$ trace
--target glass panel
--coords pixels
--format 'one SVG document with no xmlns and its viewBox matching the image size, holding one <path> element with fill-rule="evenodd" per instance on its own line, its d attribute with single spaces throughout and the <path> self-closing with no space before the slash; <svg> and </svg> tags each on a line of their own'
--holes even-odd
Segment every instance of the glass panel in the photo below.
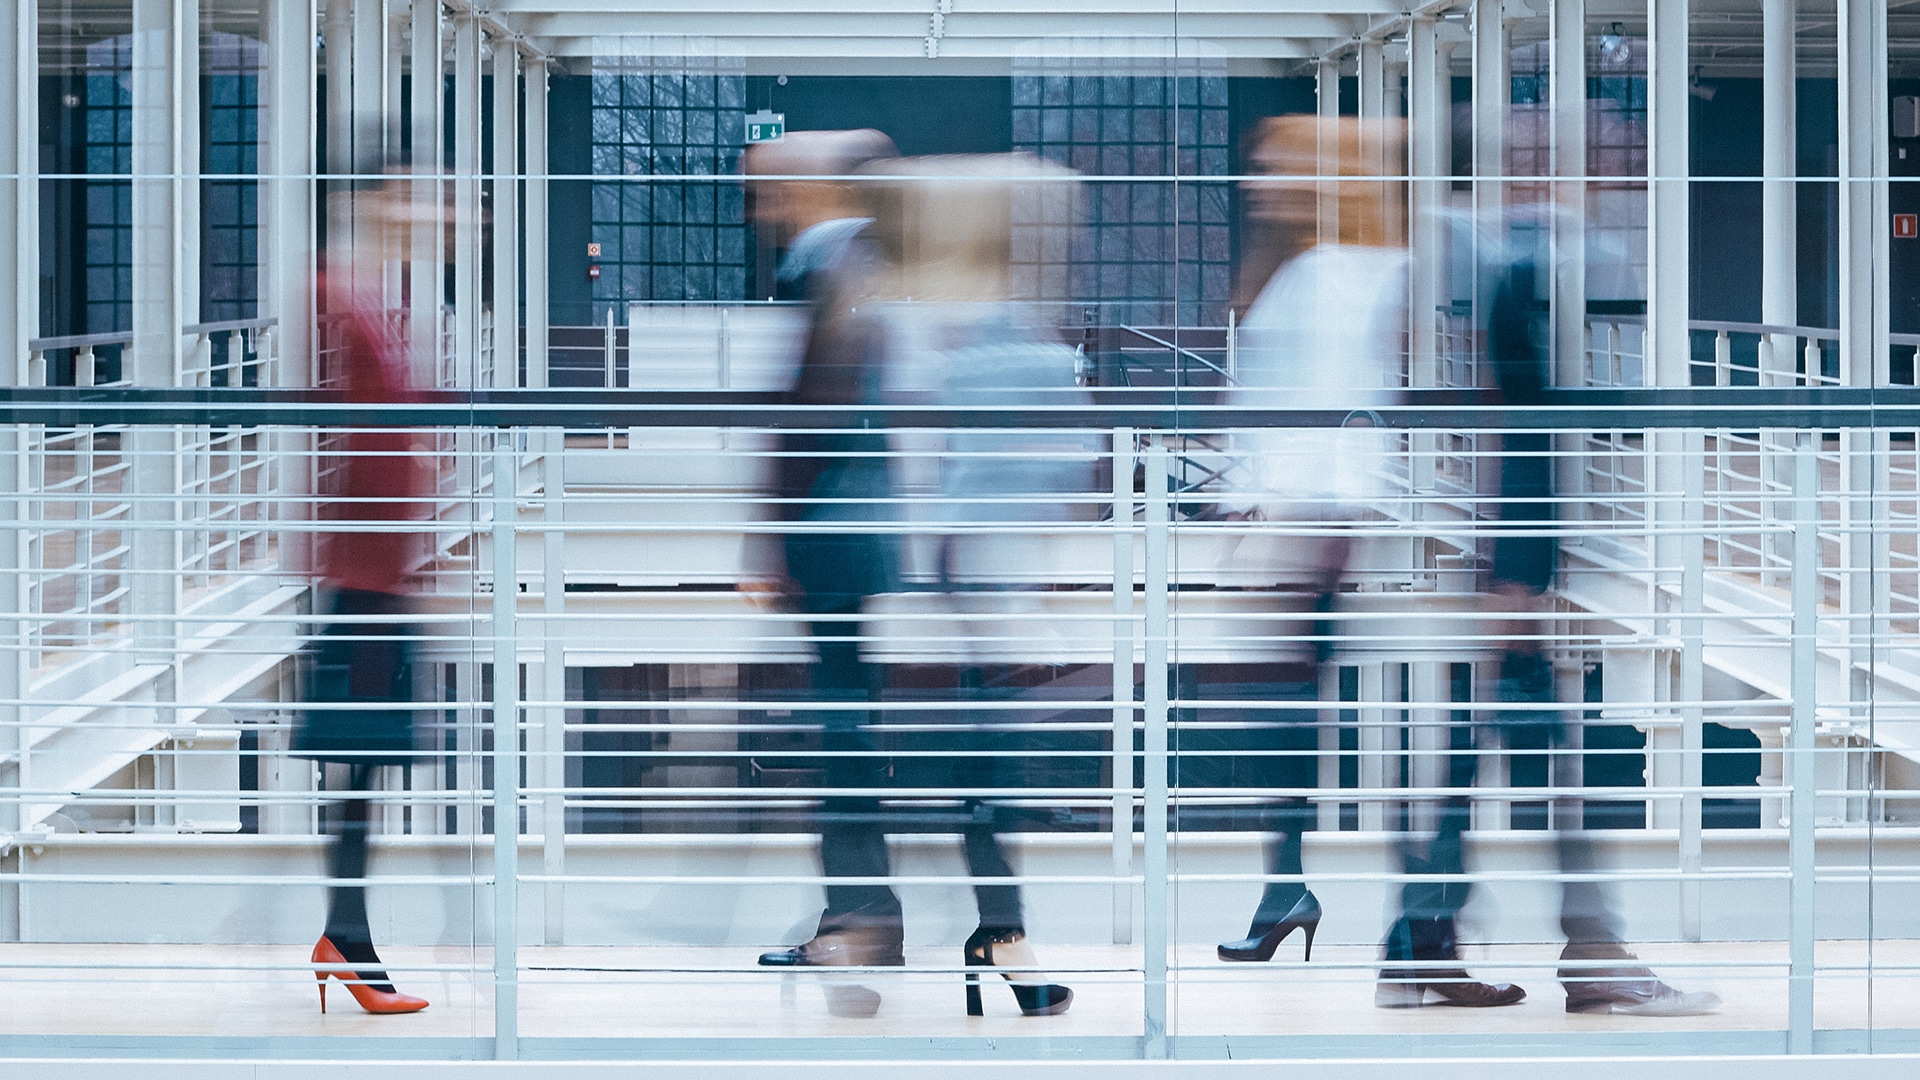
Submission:
<svg viewBox="0 0 1920 1080">
<path fill-rule="evenodd" d="M 0 612 L 12 625 L 0 685 L 0 1026 L 15 1054 L 206 1054 L 631 1059 L 1402 1057 L 1459 1063 L 1492 1055 L 1859 1053 L 1911 1048 L 1915 640 L 1920 640 L 1920 491 L 1914 355 L 1920 348 L 1920 17 L 1907 6 L 1457 4 L 1413 12 L 1207 3 L 667 5 L 256 4 L 44 1 L 0 27 L 18 136 L 0 142 L 0 239 L 18 252 L 0 328 L 15 358 L 0 419 Z"/>
</svg>

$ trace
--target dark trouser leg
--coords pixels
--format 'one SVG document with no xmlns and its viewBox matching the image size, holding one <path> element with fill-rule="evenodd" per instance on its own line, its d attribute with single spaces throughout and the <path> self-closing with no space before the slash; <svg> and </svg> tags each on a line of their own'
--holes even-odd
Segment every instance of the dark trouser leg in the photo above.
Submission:
<svg viewBox="0 0 1920 1080">
<path fill-rule="evenodd" d="M 329 875 L 337 881 L 361 881 L 367 874 L 371 800 L 365 795 L 372 790 L 373 766 L 356 764 L 350 766 L 349 797 L 340 804 L 334 839 L 329 850 Z M 324 934 L 350 963 L 374 965 L 380 962 L 372 943 L 364 886 L 336 884 L 329 889 L 329 910 Z M 357 977 L 384 992 L 394 992 L 384 971 L 360 970 Z"/>
<path fill-rule="evenodd" d="M 1562 885 L 1561 928 L 1571 946 L 1607 943 L 1617 944 L 1623 942 L 1621 920 L 1613 910 L 1602 883 L 1591 880 L 1565 880 Z M 1563 874 L 1591 874 L 1598 866 L 1591 839 L 1584 832 L 1562 828 L 1556 832 L 1555 843 L 1559 868 Z"/>
<path fill-rule="evenodd" d="M 963 829 L 965 852 L 970 876 L 977 878 L 1014 876 L 998 837 L 998 822 L 995 807 L 975 802 L 969 820 Z M 1018 885 L 994 885 L 975 883 L 974 888 L 980 926 L 996 930 L 1024 930 L 1023 906 Z"/>
<path fill-rule="evenodd" d="M 1183 766 L 1182 779 L 1197 786 L 1249 787 L 1271 791 L 1306 791 L 1317 787 L 1319 734 L 1314 712 L 1249 710 L 1241 716 L 1264 727 L 1219 734 L 1197 731 L 1187 740 L 1197 751 L 1191 771 Z M 1316 826 L 1317 810 L 1305 796 L 1293 794 L 1279 796 L 1256 811 L 1259 829 L 1267 835 L 1263 847 L 1263 871 L 1292 879 L 1265 883 L 1247 937 L 1257 938 L 1285 919 L 1309 892 L 1303 880 L 1303 834 Z M 1284 683 L 1256 691 L 1264 696 L 1296 697 L 1317 695 L 1317 686 Z"/>
<path fill-rule="evenodd" d="M 1435 837 L 1423 855 L 1410 844 L 1402 846 L 1403 871 L 1410 875 L 1448 875 L 1456 880 L 1408 882 L 1402 887 L 1402 915 L 1388 932 L 1388 959 L 1419 960 L 1454 959 L 1455 920 L 1471 896 L 1471 883 L 1460 879 L 1464 877 L 1464 834 L 1471 822 L 1470 802 L 1464 794 L 1448 797 L 1440 808 Z M 1449 730 L 1448 787 L 1465 790 L 1473 785 L 1478 768 L 1471 725 L 1455 724 Z"/>
<path fill-rule="evenodd" d="M 885 878 L 891 873 L 879 798 L 871 795 L 829 796 L 822 806 L 822 865 L 826 877 Z M 885 779 L 872 734 L 866 727 L 872 716 L 866 710 L 834 710 L 823 715 L 826 784 L 831 789 L 874 789 Z M 826 700 L 857 700 L 872 696 L 869 667 L 860 660 L 854 622 L 818 622 L 813 625 L 819 659 L 813 672 L 816 696 Z M 833 885 L 826 885 L 827 906 L 822 924 L 836 916 L 851 914 L 898 919 L 901 911 L 897 897 L 888 886 L 879 884 Z"/>
<path fill-rule="evenodd" d="M 1266 809 L 1263 814 L 1265 828 L 1269 835 L 1263 849 L 1265 874 L 1299 879 L 1303 874 L 1303 834 L 1315 824 L 1317 811 L 1306 799 L 1290 798 Z M 1303 880 L 1269 881 L 1264 887 L 1260 902 L 1252 921 L 1253 935 L 1280 922 L 1308 891 Z"/>
</svg>

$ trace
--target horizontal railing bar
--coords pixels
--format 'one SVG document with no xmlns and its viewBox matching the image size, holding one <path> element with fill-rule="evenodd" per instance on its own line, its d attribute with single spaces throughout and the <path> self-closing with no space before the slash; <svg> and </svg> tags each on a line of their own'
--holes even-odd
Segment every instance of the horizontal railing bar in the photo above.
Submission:
<svg viewBox="0 0 1920 1080">
<path fill-rule="evenodd" d="M 1339 427 L 1354 415 L 1348 407 L 1259 408 L 1226 403 L 1218 392 L 1197 389 L 1099 391 L 1090 405 L 1078 399 L 979 407 L 906 399 L 864 407 L 794 406 L 777 394 L 752 391 L 525 390 L 421 391 L 405 402 L 355 402 L 334 391 L 225 388 L 0 387 L 0 422 L 60 426 L 88 424 L 249 426 L 562 428 L 731 427 L 795 430 L 986 428 L 1205 430 L 1263 427 Z M 1393 429 L 1575 429 L 1622 430 L 1649 428 L 1920 428 L 1920 388 L 1745 387 L 1741 388 L 1575 389 L 1546 391 L 1525 405 L 1505 404 L 1489 391 L 1419 390 L 1405 392 L 1401 402 L 1368 410 Z"/>
<path fill-rule="evenodd" d="M 1794 325 L 1736 322 L 1711 320 L 1689 320 L 1689 329 L 1716 332 L 1803 337 L 1822 340 L 1839 341 L 1840 333 L 1837 329 L 1809 327 Z M 1621 317 L 1588 315 L 1589 321 L 1627 321 Z M 1704 367 L 1713 366 L 1710 362 L 1702 361 L 1697 365 Z"/>
<path fill-rule="evenodd" d="M 188 324 L 182 328 L 184 334 L 199 335 L 239 330 L 268 328 L 278 325 L 278 317 L 257 317 L 253 318 L 227 320 Z"/>
</svg>

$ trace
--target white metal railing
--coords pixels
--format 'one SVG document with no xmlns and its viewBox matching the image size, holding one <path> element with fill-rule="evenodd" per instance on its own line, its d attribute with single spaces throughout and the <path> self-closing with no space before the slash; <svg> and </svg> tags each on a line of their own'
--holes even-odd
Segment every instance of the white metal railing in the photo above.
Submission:
<svg viewBox="0 0 1920 1080">
<path fill-rule="evenodd" d="M 1387 857 L 1402 816 L 1418 830 L 1448 786 L 1449 732 L 1514 704 L 1489 695 L 1503 639 L 1537 636 L 1588 728 L 1629 741 L 1610 751 L 1589 745 L 1546 752 L 1482 743 L 1480 781 L 1468 796 L 1483 839 L 1525 847 L 1529 808 L 1574 798 L 1648 825 L 1604 875 L 1636 908 L 1713 939 L 1740 931 L 1785 937 L 1715 911 L 1715 895 L 1781 887 L 1820 872 L 1826 889 L 1851 888 L 1852 862 L 1819 868 L 1809 845 L 1871 827 L 1877 852 L 1920 851 L 1913 627 L 1889 618 L 1910 602 L 1913 562 L 1856 552 L 1911 507 L 1911 437 L 1877 430 L 1831 444 L 1792 431 L 1683 430 L 1679 443 L 1634 430 L 1594 437 L 1572 455 L 1582 480 L 1556 529 L 1566 549 L 1566 586 L 1551 610 L 1509 612 L 1475 592 L 1478 554 L 1494 533 L 1474 484 L 1416 487 L 1413 477 L 1477 474 L 1490 456 L 1477 431 L 1404 443 L 1375 511 L 1343 524 L 1246 520 L 1207 507 L 1234 494 L 1232 432 L 1140 429 L 894 432 L 888 512 L 865 529 L 898 538 L 899 584 L 871 600 L 859 625 L 867 662 L 892 673 L 893 691 L 871 704 L 902 779 L 873 790 L 910 830 L 937 832 L 970 798 L 1052 816 L 1062 833 L 1029 848 L 1016 880 L 1055 912 L 1036 915 L 1036 941 L 1143 943 L 1117 962 L 1061 962 L 1062 978 L 1133 980 L 1144 1023 L 1174 1023 L 1152 985 L 1214 977 L 1178 950 L 1237 909 L 1264 874 L 1254 851 L 1260 831 L 1198 824 L 1242 822 L 1263 799 L 1310 799 L 1324 835 Z M 700 889 L 737 890 L 742 934 L 773 938 L 793 893 L 819 876 L 793 863 L 743 871 L 755 849 L 731 836 L 801 831 L 814 804 L 843 791 L 817 773 L 838 751 L 808 744 L 825 703 L 800 691 L 793 674 L 812 663 L 811 618 L 765 599 L 778 538 L 795 530 L 863 531 L 832 518 L 799 526 L 780 519 L 768 472 L 781 459 L 752 414 L 729 427 L 626 427 L 626 440 L 424 427 L 415 440 L 441 460 L 416 681 L 428 743 L 424 756 L 381 779 L 376 829 L 405 887 L 476 897 L 490 879 L 499 910 L 501 979 L 537 987 L 552 958 L 533 950 L 578 941 L 663 943 L 581 912 L 644 889 L 670 908 L 700 910 Z M 243 829 L 284 844 L 316 837 L 326 773 L 290 755 L 300 648 L 317 627 L 301 608 L 306 580 L 282 554 L 333 523 L 316 524 L 310 483 L 345 451 L 325 428 L 174 426 L 172 442 L 46 432 L 20 535 L 58 573 L 45 573 L 19 616 L 97 678 L 65 680 L 44 664 L 29 692 L 13 771 L 0 781 L 31 826 L 15 837 L 25 936 L 50 933 L 49 913 L 130 878 L 227 890 L 277 913 L 286 890 L 309 887 L 218 836 Z M 1190 779 L 1199 741 L 1270 728 L 1276 713 L 1317 714 L 1314 750 L 1222 751 L 1253 758 L 1316 755 L 1317 782 L 1252 786 Z M 1034 499 L 989 492 L 977 516 L 955 515 L 941 469 L 974 456 L 1016 467 L 1063 460 L 1085 468 L 1072 490 Z M 925 762 L 967 758 L 937 738 L 954 726 L 982 737 L 1056 737 L 995 755 L 1037 771 L 1010 788 L 927 779 Z M 1300 567 L 1258 554 L 1337 534 L 1354 542 L 1346 589 L 1328 613 L 1301 589 Z M 1710 781 L 1704 727 L 1753 733 L 1760 767 L 1752 784 Z M 1306 877 L 1374 910 L 1399 875 L 1322 859 Z M 1756 806 L 1738 870 L 1715 864 L 1727 840 L 1701 831 L 1708 805 L 1736 799 Z M 1267 671 L 1312 662 L 1315 639 L 1329 639 L 1318 690 L 1286 697 L 1267 673 L 1250 690 L 1206 670 Z M 175 459 L 174 517 L 135 514 L 147 491 L 125 480 L 153 461 Z M 1536 859 L 1479 886 L 1523 908 L 1528 885 L 1556 872 Z M 185 836 L 225 854 L 218 881 L 200 865 L 156 862 Z M 1603 785 L 1580 779 L 1626 753 L 1645 763 L 1643 784 Z M 48 537 L 89 531 L 98 566 L 50 551 Z M 131 598 L 145 568 L 168 580 L 171 602 L 144 608 Z M 746 943 L 697 921 L 683 945 L 718 948 Z M 918 866 L 899 879 L 916 888 L 971 879 Z M 1367 950 L 1378 926 L 1329 931 L 1333 945 Z M 493 877 L 443 861 L 491 848 Z M 1237 843 L 1235 862 L 1166 855 Z M 677 864 L 615 842 L 680 844 Z M 1349 976 L 1364 983 L 1377 965 L 1370 952 L 1351 955 Z M 50 602 L 46 581 L 71 578 L 76 599 Z M 496 829 L 493 807 L 516 806 L 519 829 Z M 1874 933 L 1920 937 L 1920 927 L 1881 921 Z M 1169 757 L 1191 763 L 1182 782 L 1156 767 Z M 303 931 L 275 914 L 266 941 Z M 1594 701 L 1579 689 L 1583 671 L 1602 672 Z M 128 558 L 136 550 L 174 552 L 160 565 Z"/>
</svg>

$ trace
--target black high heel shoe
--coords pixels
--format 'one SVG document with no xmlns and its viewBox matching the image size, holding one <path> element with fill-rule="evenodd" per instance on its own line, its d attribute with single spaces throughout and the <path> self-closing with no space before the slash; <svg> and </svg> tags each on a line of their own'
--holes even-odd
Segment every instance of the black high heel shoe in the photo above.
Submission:
<svg viewBox="0 0 1920 1080">
<path fill-rule="evenodd" d="M 1312 943 L 1322 916 L 1322 909 L 1311 891 L 1306 891 L 1280 921 L 1263 930 L 1257 923 L 1250 929 L 1248 937 L 1243 940 L 1219 945 L 1216 952 L 1222 961 L 1243 961 L 1264 962 L 1272 957 L 1278 945 L 1297 928 L 1304 931 L 1304 960 L 1310 961 Z"/>
<path fill-rule="evenodd" d="M 1073 998 L 1072 990 L 1064 986 L 1046 982 L 1044 977 L 1030 971 L 1019 973 L 1002 971 L 1001 975 L 1006 979 L 1023 1014 L 1028 1016 L 1055 1015 L 1066 1012 Z M 1024 932 L 1018 929 L 992 929 L 983 926 L 974 932 L 963 946 L 965 965 L 970 968 L 995 966 L 994 947 L 999 945 L 1027 955 L 1013 961 L 1014 966 L 1032 968 L 1031 950 L 1026 947 Z M 984 1012 L 979 983 L 980 973 L 969 970 L 966 975 L 967 1012 L 969 1016 L 982 1016 Z"/>
</svg>

